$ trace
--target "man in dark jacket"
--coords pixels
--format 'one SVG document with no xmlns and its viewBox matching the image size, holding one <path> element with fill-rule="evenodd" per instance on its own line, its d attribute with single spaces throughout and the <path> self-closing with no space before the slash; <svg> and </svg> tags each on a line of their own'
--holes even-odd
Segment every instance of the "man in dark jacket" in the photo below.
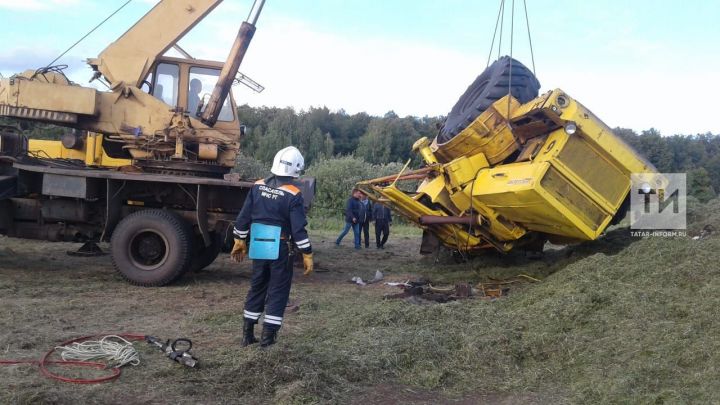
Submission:
<svg viewBox="0 0 720 405">
<path fill-rule="evenodd" d="M 347 202 L 345 210 L 345 227 L 336 240 L 336 245 L 339 246 L 342 240 L 352 227 L 354 237 L 354 243 L 355 249 L 361 249 L 360 240 L 360 225 L 361 205 L 359 198 L 360 191 L 354 188 L 351 195 Z"/>
<path fill-rule="evenodd" d="M 369 230 L 370 222 L 372 219 L 372 204 L 365 193 L 359 191 L 359 200 L 361 207 L 359 219 L 361 239 L 364 239 L 365 248 L 369 248 Z"/>
<path fill-rule="evenodd" d="M 375 229 L 376 245 L 378 249 L 384 249 L 384 246 L 388 239 L 390 231 L 390 226 L 392 223 L 392 218 L 390 209 L 379 202 L 376 202 L 373 206 L 372 217 L 375 222 Z"/>
<path fill-rule="evenodd" d="M 260 345 L 266 347 L 275 343 L 277 333 L 283 322 L 283 317 L 289 296 L 293 274 L 292 261 L 289 256 L 294 243 L 302 254 L 306 277 L 313 271 L 313 258 L 311 245 L 306 228 L 307 224 L 302 195 L 292 181 L 300 175 L 304 167 L 304 159 L 296 147 L 287 147 L 277 153 L 271 171 L 274 175 L 254 183 L 235 222 L 234 231 L 235 244 L 231 253 L 232 260 L 242 261 L 248 253 L 253 262 L 253 273 L 250 288 L 245 303 L 242 347 L 258 342 L 254 334 L 254 326 L 265 312 Z M 249 249 L 246 239 L 251 238 Z"/>
</svg>

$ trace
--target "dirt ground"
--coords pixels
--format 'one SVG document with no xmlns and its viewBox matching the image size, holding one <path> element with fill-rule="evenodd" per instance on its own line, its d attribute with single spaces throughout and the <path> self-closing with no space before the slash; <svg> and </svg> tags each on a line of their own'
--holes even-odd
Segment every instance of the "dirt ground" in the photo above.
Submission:
<svg viewBox="0 0 720 405">
<path fill-rule="evenodd" d="M 227 359 L 239 350 L 241 315 L 250 276 L 250 263 L 234 264 L 225 253 L 205 271 L 189 274 L 171 286 L 159 288 L 142 288 L 129 285 L 116 274 L 108 256 L 88 258 L 70 257 L 65 251 L 77 249 L 78 245 L 66 243 L 49 243 L 0 237 L 0 296 L 3 302 L 0 317 L 0 359 L 38 359 L 46 351 L 63 341 L 85 335 L 124 333 L 148 334 L 164 338 L 187 337 L 193 339 L 195 353 L 203 366 L 197 370 L 186 370 L 140 342 L 135 345 L 141 352 L 141 366 L 124 368 L 122 376 L 115 382 L 96 385 L 76 385 L 50 380 L 39 374 L 36 367 L 28 365 L 0 366 L 0 376 L 4 387 L 0 400 L 5 403 L 233 403 L 235 398 L 249 399 L 244 393 L 220 392 L 213 382 L 238 372 L 237 363 Z M 317 266 L 315 275 L 305 278 L 297 268 L 291 299 L 299 308 L 287 314 L 285 324 L 279 336 L 279 345 L 304 329 L 298 318 L 310 296 L 330 292 L 339 296 L 362 294 L 379 301 L 384 294 L 397 292 L 396 288 L 378 284 L 362 288 L 347 281 L 353 276 L 360 276 L 367 280 L 379 269 L 389 281 L 403 281 L 414 276 L 405 271 L 406 263 L 420 261 L 418 237 L 392 237 L 385 250 L 370 249 L 354 250 L 348 237 L 340 247 L 334 246 L 334 233 L 316 232 L 312 235 Z M 476 403 L 483 398 L 449 398 L 440 393 L 407 388 L 397 382 L 390 381 L 378 386 L 359 386 L 344 397 L 355 403 Z M 279 400 L 271 397 L 254 397 L 249 402 L 265 403 Z M 77 370 L 56 370 L 68 376 L 77 375 Z M 489 402 L 504 403 L 507 398 L 497 397 Z"/>
</svg>

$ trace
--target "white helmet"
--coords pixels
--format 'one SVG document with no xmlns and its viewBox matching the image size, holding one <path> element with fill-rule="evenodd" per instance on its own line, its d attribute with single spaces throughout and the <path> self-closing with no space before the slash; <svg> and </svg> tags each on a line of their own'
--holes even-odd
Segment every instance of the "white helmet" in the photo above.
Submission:
<svg viewBox="0 0 720 405">
<path fill-rule="evenodd" d="M 275 156 L 271 170 L 272 173 L 278 176 L 282 176 L 299 177 L 304 168 L 304 158 L 297 148 L 293 146 L 289 146 L 277 152 Z"/>
</svg>

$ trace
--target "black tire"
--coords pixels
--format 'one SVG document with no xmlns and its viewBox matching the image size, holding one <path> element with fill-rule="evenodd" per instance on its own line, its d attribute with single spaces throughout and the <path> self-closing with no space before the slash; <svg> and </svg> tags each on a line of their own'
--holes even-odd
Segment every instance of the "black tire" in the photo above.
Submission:
<svg viewBox="0 0 720 405">
<path fill-rule="evenodd" d="M 190 270 L 194 272 L 198 272 L 201 271 L 214 262 L 221 251 L 223 246 L 222 243 L 223 243 L 221 235 L 215 232 L 210 232 L 211 246 L 205 246 L 202 237 L 197 237 L 195 243 L 195 251 L 191 261 Z"/>
<path fill-rule="evenodd" d="M 442 144 L 449 141 L 464 129 L 496 101 L 508 94 L 508 85 L 512 85 L 511 94 L 523 104 L 537 97 L 540 87 L 540 83 L 532 72 L 520 62 L 507 56 L 503 56 L 482 72 L 468 88 L 455 104 L 449 114 L 437 137 L 438 143 Z"/>
<path fill-rule="evenodd" d="M 133 284 L 141 286 L 163 286 L 175 280 L 190 268 L 193 250 L 192 231 L 184 220 L 173 212 L 157 209 L 147 209 L 130 214 L 120 222 L 112 234 L 111 243 L 111 255 L 113 263 L 116 269 L 124 279 Z"/>
</svg>

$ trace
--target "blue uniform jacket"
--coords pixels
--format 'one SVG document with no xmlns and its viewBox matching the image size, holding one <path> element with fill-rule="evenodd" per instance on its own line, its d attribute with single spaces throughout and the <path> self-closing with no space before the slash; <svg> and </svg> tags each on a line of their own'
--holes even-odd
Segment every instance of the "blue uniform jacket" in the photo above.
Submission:
<svg viewBox="0 0 720 405">
<path fill-rule="evenodd" d="M 248 237 L 251 223 L 259 223 L 281 227 L 283 237 L 291 237 L 302 253 L 311 253 L 312 249 L 306 229 L 307 221 L 303 204 L 303 198 L 298 188 L 292 184 L 292 178 L 273 176 L 267 179 L 260 180 L 253 185 L 236 220 L 234 230 L 234 237 L 238 239 L 244 239 Z"/>
</svg>

